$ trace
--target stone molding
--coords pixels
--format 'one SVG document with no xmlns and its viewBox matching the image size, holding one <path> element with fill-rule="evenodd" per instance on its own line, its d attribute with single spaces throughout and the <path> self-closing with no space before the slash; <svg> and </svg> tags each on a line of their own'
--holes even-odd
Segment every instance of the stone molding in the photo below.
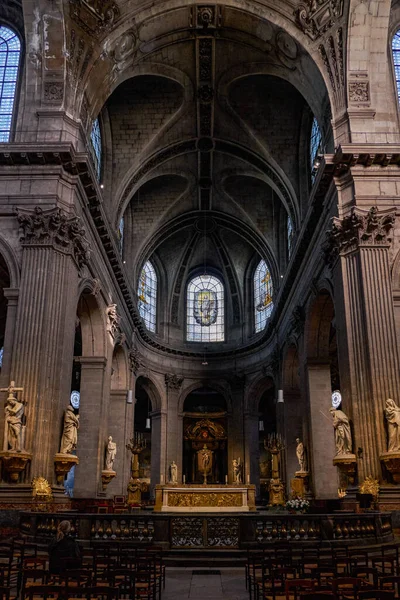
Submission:
<svg viewBox="0 0 400 600">
<path fill-rule="evenodd" d="M 19 239 L 24 246 L 50 246 L 67 254 L 71 254 L 81 270 L 88 263 L 90 256 L 89 247 L 89 243 L 85 237 L 86 233 L 85 229 L 81 226 L 81 221 L 79 217 L 69 215 L 58 208 L 47 210 L 43 210 L 40 206 L 36 206 L 34 210 L 18 209 L 18 221 L 23 231 L 23 236 Z"/>
<path fill-rule="evenodd" d="M 77 23 L 81 29 L 90 35 L 98 36 L 111 30 L 115 22 L 120 17 L 120 12 L 116 3 L 111 0 L 69 0 L 70 12 L 71 19 Z"/>
<path fill-rule="evenodd" d="M 183 382 L 183 378 L 176 375 L 177 374 L 166 373 L 165 376 L 165 384 L 167 389 L 172 390 L 179 390 Z"/>
<path fill-rule="evenodd" d="M 304 0 L 295 11 L 296 23 L 299 28 L 309 37 L 313 40 L 316 40 L 332 27 L 343 14 L 343 0 Z"/>
<path fill-rule="evenodd" d="M 325 261 L 329 266 L 333 266 L 339 254 L 344 255 L 357 250 L 361 247 L 390 247 L 392 239 L 389 235 L 393 227 L 396 215 L 392 212 L 378 211 L 377 207 L 372 207 L 365 216 L 353 210 L 351 215 L 345 217 L 341 220 L 334 217 L 331 230 L 327 232 L 327 240 L 324 247 Z"/>
</svg>

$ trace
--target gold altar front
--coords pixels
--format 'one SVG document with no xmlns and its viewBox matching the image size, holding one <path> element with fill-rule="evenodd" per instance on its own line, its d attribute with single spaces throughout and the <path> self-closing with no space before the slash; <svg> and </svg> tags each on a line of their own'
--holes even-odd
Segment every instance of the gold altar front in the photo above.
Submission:
<svg viewBox="0 0 400 600">
<path fill-rule="evenodd" d="M 217 484 L 203 485 L 197 485 L 167 484 L 165 485 L 157 485 L 155 490 L 156 496 L 155 511 L 162 512 L 246 512 L 255 510 L 255 486 L 242 484 L 234 485 L 221 485 Z"/>
</svg>

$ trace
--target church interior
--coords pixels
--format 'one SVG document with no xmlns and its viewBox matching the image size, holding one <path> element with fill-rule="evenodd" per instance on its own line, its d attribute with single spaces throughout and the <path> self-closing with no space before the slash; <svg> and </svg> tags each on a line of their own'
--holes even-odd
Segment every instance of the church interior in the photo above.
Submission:
<svg viewBox="0 0 400 600">
<path fill-rule="evenodd" d="M 276 567 L 296 570 L 295 577 L 323 583 L 306 568 L 306 549 L 313 548 L 314 568 L 331 565 L 335 582 L 358 568 L 375 569 L 373 590 L 383 576 L 400 576 L 396 530 L 400 525 L 400 0 L 218 0 L 210 4 L 178 0 L 2 0 L 0 4 L 0 395 L 0 586 L 16 586 L 22 600 L 29 592 L 26 559 L 43 560 L 49 541 L 64 536 L 62 522 L 68 519 L 71 529 L 65 535 L 83 546 L 83 564 L 100 568 L 100 556 L 119 568 L 131 567 L 130 598 L 154 597 L 271 598 Z M 200 572 L 165 589 L 165 564 L 191 566 L 205 567 L 232 562 L 242 571 L 236 576 L 207 571 L 212 591 L 207 596 Z M 363 564 L 351 557 L 361 545 L 367 557 Z M 108 586 L 118 593 L 110 568 Z M 138 569 L 145 556 L 152 568 Z M 286 586 L 286 599 L 297 593 Z M 333 587 L 334 598 L 344 597 Z"/>
</svg>

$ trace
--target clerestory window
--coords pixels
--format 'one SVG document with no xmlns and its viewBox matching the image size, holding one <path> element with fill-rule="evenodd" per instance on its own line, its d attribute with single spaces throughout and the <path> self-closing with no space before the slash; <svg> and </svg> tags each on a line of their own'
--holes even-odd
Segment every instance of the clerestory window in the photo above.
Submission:
<svg viewBox="0 0 400 600">
<path fill-rule="evenodd" d="M 316 177 L 321 161 L 320 156 L 322 153 L 322 134 L 317 120 L 314 116 L 312 123 L 310 141 L 310 158 L 311 176 L 312 184 Z"/>
<path fill-rule="evenodd" d="M 273 310 L 273 285 L 270 271 L 265 261 L 261 260 L 255 271 L 254 278 L 254 303 L 255 325 L 255 329 L 256 333 L 261 332 L 266 326 L 267 322 L 271 315 Z"/>
<path fill-rule="evenodd" d="M 140 314 L 147 329 L 152 332 L 156 332 L 157 300 L 157 276 L 154 268 L 151 262 L 147 261 L 144 265 L 141 271 L 138 283 L 138 309 Z"/>
<path fill-rule="evenodd" d="M 98 119 L 96 119 L 93 124 L 90 136 L 91 144 L 91 152 L 94 163 L 97 179 L 100 180 L 101 174 L 102 148 L 102 142 L 100 124 Z"/>
<path fill-rule="evenodd" d="M 205 274 L 196 276 L 189 281 L 187 289 L 187 341 L 210 343 L 215 342 L 223 342 L 225 337 L 224 332 L 224 287 L 220 279 L 212 275 Z"/>
<path fill-rule="evenodd" d="M 16 33 L 8 27 L 2 25 L 0 28 L 0 143 L 8 143 L 10 139 L 15 111 L 17 85 L 18 81 L 21 47 L 20 41 Z"/>
<path fill-rule="evenodd" d="M 400 30 L 399 28 L 393 37 L 392 42 L 392 52 L 394 68 L 396 85 L 397 92 L 398 102 L 400 102 Z"/>
</svg>

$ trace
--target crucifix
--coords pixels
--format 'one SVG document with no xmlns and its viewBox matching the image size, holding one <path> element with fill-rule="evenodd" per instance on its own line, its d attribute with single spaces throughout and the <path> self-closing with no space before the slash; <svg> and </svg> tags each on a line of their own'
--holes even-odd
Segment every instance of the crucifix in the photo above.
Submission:
<svg viewBox="0 0 400 600">
<path fill-rule="evenodd" d="M 9 396 L 8 396 L 7 400 L 14 399 L 15 399 L 15 392 L 24 391 L 24 388 L 20 387 L 15 387 L 15 381 L 11 381 L 9 386 L 6 388 L 2 388 L 1 387 L 0 392 L 8 392 Z"/>
</svg>

